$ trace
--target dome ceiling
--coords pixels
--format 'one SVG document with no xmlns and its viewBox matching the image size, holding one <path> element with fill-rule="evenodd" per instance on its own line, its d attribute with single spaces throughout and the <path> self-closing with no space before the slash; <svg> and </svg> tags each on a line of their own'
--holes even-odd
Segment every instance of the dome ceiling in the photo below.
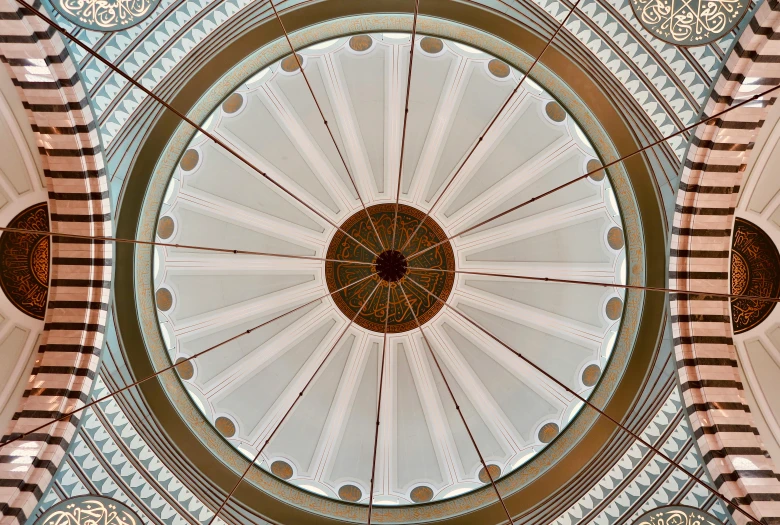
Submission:
<svg viewBox="0 0 780 525">
<path fill-rule="evenodd" d="M 349 501 L 368 503 L 379 381 L 383 376 L 382 421 L 379 432 L 375 505 L 409 504 L 450 497 L 484 485 L 489 480 L 457 414 L 433 358 L 437 359 L 494 476 L 513 471 L 540 451 L 562 431 L 581 408 L 577 400 L 452 311 L 456 308 L 581 395 L 588 396 L 608 364 L 622 315 L 623 294 L 615 289 L 525 281 L 478 274 L 529 275 L 625 283 L 625 256 L 621 216 L 608 178 L 594 177 L 456 237 L 459 232 L 598 166 L 597 153 L 564 108 L 539 86 L 528 79 L 452 183 L 448 182 L 477 138 L 522 76 L 518 71 L 476 49 L 430 37 L 417 37 L 397 229 L 395 224 L 395 203 L 410 36 L 405 34 L 373 34 L 333 40 L 299 51 L 304 69 L 356 182 L 356 193 L 292 56 L 264 69 L 224 100 L 204 126 L 305 201 L 305 206 L 288 197 L 199 134 L 191 141 L 172 177 L 158 221 L 157 240 L 180 244 L 252 250 L 294 256 L 282 258 L 216 254 L 185 248 L 157 248 L 154 260 L 154 286 L 161 332 L 174 362 L 261 324 L 261 328 L 179 368 L 187 389 L 207 418 L 237 448 L 252 458 L 322 362 L 310 387 L 261 455 L 261 467 L 308 491 Z M 310 210 L 341 226 L 335 229 Z M 422 322 L 429 348 L 415 322 Z M 384 319 L 390 332 L 384 347 Z"/>
</svg>

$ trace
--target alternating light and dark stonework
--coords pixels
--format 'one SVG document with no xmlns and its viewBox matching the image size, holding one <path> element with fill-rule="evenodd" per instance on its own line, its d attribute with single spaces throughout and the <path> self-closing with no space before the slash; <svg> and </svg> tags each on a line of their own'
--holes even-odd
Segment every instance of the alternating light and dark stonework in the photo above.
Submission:
<svg viewBox="0 0 780 525">
<path fill-rule="evenodd" d="M 12 0 L 0 0 L 0 59 L 13 81 L 25 107 L 35 136 L 47 183 L 51 230 L 55 232 L 95 236 L 110 236 L 112 232 L 108 190 L 100 144 L 87 96 L 61 37 L 54 29 Z M 55 238 L 51 245 L 50 283 L 44 330 L 35 366 L 22 402 L 2 440 L 6 441 L 83 405 L 91 390 L 102 346 L 109 299 L 113 248 L 109 243 L 75 239 Z M 80 417 L 67 418 L 0 449 L 0 508 L 2 525 L 20 525 L 26 522 L 61 463 L 77 428 Z M 40 1 L 33 4 L 40 10 Z"/>
<path fill-rule="evenodd" d="M 732 334 L 729 298 L 706 295 L 670 294 L 671 309 L 679 379 L 698 444 L 718 490 L 765 524 L 780 524 L 780 480 L 775 465 L 764 447 L 744 396 Z M 772 105 L 776 102 L 777 91 L 696 128 L 687 156 L 677 197 L 671 243 L 670 288 L 723 293 L 729 293 L 730 252 L 735 225 L 734 212 L 744 175 L 754 143 Z M 705 107 L 704 115 L 714 115 L 747 98 L 738 92 L 746 79 L 763 90 L 780 85 L 780 42 L 776 38 L 776 30 L 780 30 L 780 3 L 764 2 L 758 9 L 728 58 Z M 741 513 L 733 512 L 734 519 L 741 524 L 747 521 Z"/>
</svg>

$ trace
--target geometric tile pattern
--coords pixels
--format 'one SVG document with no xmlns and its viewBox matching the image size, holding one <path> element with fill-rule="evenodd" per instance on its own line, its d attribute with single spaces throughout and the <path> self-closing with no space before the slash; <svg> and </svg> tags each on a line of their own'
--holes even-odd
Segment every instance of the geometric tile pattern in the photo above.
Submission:
<svg viewBox="0 0 780 525">
<path fill-rule="evenodd" d="M 161 523 L 167 525 L 208 524 L 214 514 L 186 485 L 171 472 L 137 432 L 114 398 L 110 398 L 85 411 L 83 421 L 66 461 L 58 472 L 53 484 L 43 498 L 37 514 L 41 513 L 62 499 L 84 494 L 102 495 L 116 499 L 134 510 L 144 522 Z M 111 393 L 99 374 L 95 382 L 95 388 L 90 401 Z M 225 525 L 221 518 L 216 518 L 215 525 Z"/>
<path fill-rule="evenodd" d="M 112 398 L 88 410 L 73 446 L 50 488 L 42 499 L 36 516 L 63 499 L 84 494 L 102 494 L 116 499 L 131 508 L 146 522 L 161 522 L 166 525 L 207 524 L 213 513 L 165 465 L 138 433 L 119 404 Z M 551 523 L 555 525 L 569 525 L 591 523 L 599 525 L 630 523 L 646 511 L 669 504 L 682 504 L 705 510 L 727 524 L 732 523 L 728 514 L 718 500 L 640 443 L 634 442 L 597 483 L 575 504 Z M 675 386 L 654 418 L 641 433 L 642 437 L 706 482 L 711 483 L 695 446 L 695 440 L 686 416 L 679 389 Z M 109 392 L 102 378 L 104 371 L 96 379 L 96 388 L 90 399 L 100 398 Z M 217 525 L 224 525 L 221 519 L 217 518 Z"/>
<path fill-rule="evenodd" d="M 619 80 L 660 135 L 667 135 L 694 121 L 704 101 L 707 88 L 717 72 L 724 54 L 733 42 L 733 31 L 710 45 L 687 49 L 679 49 L 653 37 L 635 18 L 629 0 L 582 0 L 577 10 L 566 22 L 566 35 L 559 35 L 558 40 L 574 37 L 610 73 Z M 217 32 L 230 30 L 220 28 L 237 16 L 247 16 L 249 10 L 257 10 L 259 19 L 266 19 L 274 15 L 249 0 L 227 0 L 223 2 L 211 2 L 207 0 L 163 0 L 151 16 L 136 26 L 109 34 L 75 29 L 77 36 L 149 89 L 159 88 L 182 59 Z M 73 48 L 94 104 L 104 142 L 108 148 L 147 96 L 80 50 Z M 562 22 L 572 4 L 559 0 L 523 0 L 520 4 L 551 25 Z M 687 141 L 683 136 L 668 141 L 677 159 L 682 159 Z M 523 25 L 528 22 L 521 10 L 501 8 Z M 306 3 L 305 0 L 281 2 L 280 11 Z M 493 7 L 488 0 L 473 2 Z M 69 26 L 66 20 L 59 18 L 59 22 Z"/>
<path fill-rule="evenodd" d="M 638 441 L 634 441 L 626 451 L 592 488 L 565 512 L 551 523 L 555 525 L 569 525 L 590 523 L 600 525 L 609 525 L 626 522 L 630 523 L 646 511 L 675 502 L 685 501 L 687 505 L 707 510 L 726 523 L 730 522 L 730 518 L 719 501 L 714 500 L 702 486 L 690 482 L 690 478 Z M 707 483 L 711 483 L 694 444 L 695 440 L 688 422 L 678 389 L 674 387 L 669 396 L 656 415 L 639 436 L 682 465 L 691 473 L 702 478 Z"/>
</svg>

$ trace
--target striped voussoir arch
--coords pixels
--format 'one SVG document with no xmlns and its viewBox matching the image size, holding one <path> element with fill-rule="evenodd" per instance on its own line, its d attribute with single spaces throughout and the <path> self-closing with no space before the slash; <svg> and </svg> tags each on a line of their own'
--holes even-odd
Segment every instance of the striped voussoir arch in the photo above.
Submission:
<svg viewBox="0 0 780 525">
<path fill-rule="evenodd" d="M 111 236 L 110 202 L 98 134 L 87 98 L 74 65 L 59 34 L 13 0 L 0 0 L 0 57 L 20 95 L 36 138 L 46 177 L 51 228 L 56 232 L 96 236 Z M 88 397 L 98 365 L 108 311 L 113 247 L 108 243 L 69 239 L 52 239 L 49 295 L 44 330 L 33 370 L 22 401 L 2 439 L 7 440 L 83 405 Z M 78 424 L 76 416 L 59 422 L 0 449 L 0 525 L 21 525 L 32 514 L 63 458 Z M 42 8 L 37 0 L 34 7 Z"/>
<path fill-rule="evenodd" d="M 672 294 L 670 298 L 678 373 L 685 401 L 703 458 L 719 490 L 765 524 L 780 524 L 780 477 L 761 440 L 743 395 L 730 319 L 730 303 L 726 299 L 709 296 L 688 296 Z M 685 163 L 677 196 L 671 244 L 670 288 L 728 293 L 731 236 L 735 209 L 744 174 L 755 140 L 778 93 L 774 92 L 764 98 L 745 105 L 696 129 Z M 705 115 L 712 115 L 752 95 L 754 91 L 740 90 L 744 84 L 763 91 L 780 83 L 780 1 L 767 0 L 758 9 L 728 58 L 705 108 Z M 749 522 L 742 514 L 731 512 L 738 524 Z"/>
</svg>

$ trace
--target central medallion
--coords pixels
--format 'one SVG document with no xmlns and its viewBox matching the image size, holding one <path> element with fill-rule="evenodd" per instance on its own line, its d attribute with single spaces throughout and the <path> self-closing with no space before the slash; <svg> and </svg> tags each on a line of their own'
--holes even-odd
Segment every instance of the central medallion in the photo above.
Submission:
<svg viewBox="0 0 780 525">
<path fill-rule="evenodd" d="M 326 280 L 329 290 L 333 292 L 349 285 L 354 285 L 332 294 L 333 300 L 344 315 L 358 325 L 371 331 L 384 333 L 386 317 L 388 333 L 401 333 L 417 328 L 417 322 L 424 324 L 439 312 L 450 295 L 454 281 L 455 259 L 452 247 L 445 233 L 435 220 L 416 208 L 399 203 L 396 222 L 396 204 L 378 204 L 357 212 L 345 220 L 330 242 L 325 266 Z M 418 253 L 435 245 L 431 250 Z"/>
<path fill-rule="evenodd" d="M 384 280 L 390 282 L 395 282 L 401 280 L 406 274 L 408 270 L 408 264 L 405 256 L 400 251 L 390 249 L 383 252 L 376 258 L 375 265 L 376 273 Z"/>
</svg>

